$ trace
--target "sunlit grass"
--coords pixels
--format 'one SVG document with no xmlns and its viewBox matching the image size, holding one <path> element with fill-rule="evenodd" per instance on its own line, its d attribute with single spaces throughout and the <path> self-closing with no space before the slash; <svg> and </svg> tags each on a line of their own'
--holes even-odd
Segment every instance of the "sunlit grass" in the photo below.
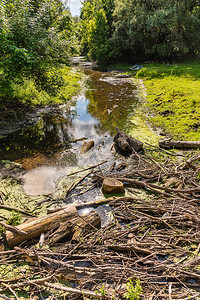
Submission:
<svg viewBox="0 0 200 300">
<path fill-rule="evenodd" d="M 144 106 L 146 108 L 146 112 L 152 125 L 156 127 L 162 128 L 165 133 L 177 139 L 196 140 L 200 140 L 200 64 L 198 60 L 193 60 L 180 63 L 155 63 L 151 62 L 143 63 L 143 68 L 137 72 L 130 70 L 131 64 L 118 64 L 111 66 L 113 69 L 117 68 L 131 74 L 136 78 L 143 79 L 147 94 Z"/>
<path fill-rule="evenodd" d="M 147 90 L 147 101 L 145 105 L 153 114 L 151 120 L 155 126 L 161 127 L 168 134 L 178 139 L 196 140 L 200 140 L 200 65 L 197 60 L 192 62 L 189 62 L 172 65 L 146 64 L 144 68 L 139 71 L 136 76 L 138 78 L 143 78 L 145 86 Z"/>
</svg>

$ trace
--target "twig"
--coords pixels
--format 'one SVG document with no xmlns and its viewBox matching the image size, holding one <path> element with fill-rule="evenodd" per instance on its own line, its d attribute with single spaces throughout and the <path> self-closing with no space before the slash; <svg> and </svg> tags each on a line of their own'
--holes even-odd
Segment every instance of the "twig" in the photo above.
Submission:
<svg viewBox="0 0 200 300">
<path fill-rule="evenodd" d="M 0 204 L 0 208 L 12 211 L 15 211 L 20 212 L 24 214 L 29 216 L 33 216 L 33 214 L 31 214 L 25 211 L 18 208 L 5 205 Z"/>
<path fill-rule="evenodd" d="M 16 299 L 16 300 L 20 300 L 19 299 L 17 295 L 13 289 L 7 284 L 2 282 L 1 284 L 10 290 L 10 291 L 14 296 Z"/>
<path fill-rule="evenodd" d="M 25 231 L 21 230 L 18 228 L 14 226 L 9 225 L 2 221 L 0 221 L 0 225 L 4 226 L 6 228 L 10 231 L 17 234 L 22 235 L 27 235 L 27 233 Z"/>
<path fill-rule="evenodd" d="M 83 289 L 85 290 L 81 290 L 69 287 L 64 286 L 60 284 L 51 283 L 47 282 L 44 282 L 43 285 L 47 287 L 70 293 L 80 295 L 91 296 L 96 298 L 94 299 L 101 299 L 104 297 L 100 294 L 95 292 L 90 291 Z"/>
</svg>

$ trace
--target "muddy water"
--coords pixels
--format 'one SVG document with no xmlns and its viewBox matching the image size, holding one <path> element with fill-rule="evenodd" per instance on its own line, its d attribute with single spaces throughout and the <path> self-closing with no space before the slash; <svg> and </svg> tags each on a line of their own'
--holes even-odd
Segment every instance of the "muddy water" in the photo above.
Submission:
<svg viewBox="0 0 200 300">
<path fill-rule="evenodd" d="M 120 78 L 119 74 L 99 71 L 86 66 L 81 66 L 88 78 L 86 87 L 78 97 L 74 98 L 71 106 L 65 105 L 55 108 L 43 110 L 38 116 L 33 125 L 12 132 L 5 137 L 1 137 L 0 156 L 0 160 L 8 160 L 20 163 L 26 171 L 23 176 L 24 182 L 24 189 L 27 194 L 31 195 L 48 194 L 54 192 L 57 179 L 67 173 L 71 168 L 80 167 L 84 167 L 96 164 L 103 160 L 112 158 L 111 147 L 116 126 L 122 130 L 127 132 L 131 127 L 131 118 L 138 104 L 139 99 L 138 92 L 138 88 L 130 79 L 124 78 Z M 92 140 L 95 142 L 94 148 L 84 155 L 80 155 L 80 149 L 83 143 L 83 139 Z"/>
</svg>

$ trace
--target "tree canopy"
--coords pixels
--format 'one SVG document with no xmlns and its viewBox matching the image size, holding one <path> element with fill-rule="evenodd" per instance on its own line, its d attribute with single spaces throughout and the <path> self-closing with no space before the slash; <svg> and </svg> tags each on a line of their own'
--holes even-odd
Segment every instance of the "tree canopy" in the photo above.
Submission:
<svg viewBox="0 0 200 300">
<path fill-rule="evenodd" d="M 72 54 L 76 49 L 76 41 L 74 37 L 73 25 L 70 13 L 65 8 L 60 0 L 2 0 L 0 4 L 0 67 L 3 68 L 5 74 L 9 76 L 22 72 L 26 74 L 32 73 L 38 73 L 39 70 L 46 65 L 53 63 L 66 63 Z"/>
<path fill-rule="evenodd" d="M 81 16 L 82 40 L 83 50 L 88 52 L 90 58 L 103 62 L 121 57 L 131 60 L 154 58 L 167 59 L 174 59 L 190 55 L 195 55 L 199 53 L 200 45 L 200 37 L 198 33 L 200 30 L 200 6 L 198 0 L 123 0 L 84 0 Z"/>
</svg>

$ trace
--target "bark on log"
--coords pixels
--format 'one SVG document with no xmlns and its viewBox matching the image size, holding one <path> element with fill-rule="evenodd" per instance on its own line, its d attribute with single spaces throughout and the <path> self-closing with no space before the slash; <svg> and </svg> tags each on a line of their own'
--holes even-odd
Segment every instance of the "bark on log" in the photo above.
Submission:
<svg viewBox="0 0 200 300">
<path fill-rule="evenodd" d="M 17 228 L 27 233 L 28 234 L 22 235 L 8 231 L 7 229 L 6 233 L 6 239 L 9 247 L 12 247 L 21 243 L 27 240 L 40 236 L 41 233 L 46 232 L 50 230 L 58 227 L 64 222 L 77 216 L 78 216 L 77 210 L 75 206 L 71 204 L 67 206 L 67 209 L 63 208 L 61 211 L 57 212 L 44 216 L 36 218 L 32 218 L 25 222 L 15 227 Z"/>
<path fill-rule="evenodd" d="M 118 132 L 116 136 L 114 137 L 114 141 L 120 150 L 124 151 L 125 152 L 131 152 L 133 148 L 136 151 L 138 151 L 142 149 L 143 145 L 144 144 L 140 141 L 131 137 L 131 136 L 121 131 L 116 127 L 117 132 Z"/>
<path fill-rule="evenodd" d="M 160 140 L 159 142 L 159 146 L 162 148 L 168 149 L 173 148 L 181 149 L 186 148 L 200 148 L 200 141 L 181 141 L 165 140 Z"/>
<path fill-rule="evenodd" d="M 72 235 L 72 241 L 79 241 L 81 236 L 86 232 L 93 230 L 97 227 L 99 228 L 101 223 L 101 220 L 99 215 L 95 212 L 91 212 L 91 213 L 85 216 L 81 217 L 80 216 L 64 223 L 51 235 L 49 237 L 47 242 L 50 244 L 53 244 L 66 237 L 70 235 Z"/>
</svg>

